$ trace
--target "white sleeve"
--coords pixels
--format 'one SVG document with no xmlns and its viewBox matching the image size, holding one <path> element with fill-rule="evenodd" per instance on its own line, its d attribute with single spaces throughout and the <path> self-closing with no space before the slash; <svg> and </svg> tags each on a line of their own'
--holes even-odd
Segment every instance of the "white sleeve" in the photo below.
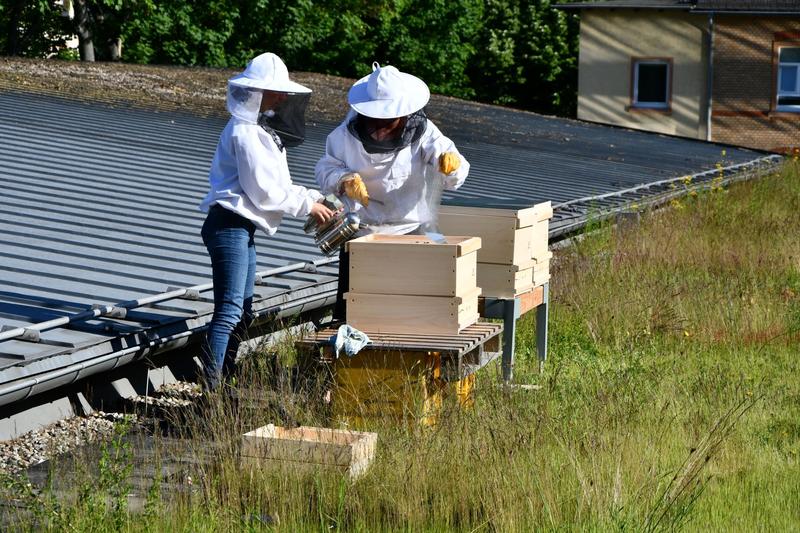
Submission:
<svg viewBox="0 0 800 533">
<path fill-rule="evenodd" d="M 290 179 L 282 179 L 281 166 L 287 166 L 276 145 L 274 151 L 265 146 L 258 137 L 257 133 L 248 131 L 233 137 L 233 144 L 239 175 L 239 182 L 246 195 L 257 209 L 270 212 L 278 211 L 296 217 L 303 217 L 308 215 L 314 202 L 323 196 L 317 191 L 311 190 L 299 185 L 292 184 Z M 282 170 L 288 177 L 288 167 Z"/>
<path fill-rule="evenodd" d="M 470 167 L 469 163 L 457 149 L 452 140 L 442 134 L 432 121 L 428 120 L 428 126 L 420 141 L 420 146 L 424 156 L 426 164 L 433 165 L 438 171 L 438 162 L 441 155 L 447 152 L 453 152 L 457 154 L 461 160 L 461 164 L 457 170 L 452 174 L 445 177 L 445 188 L 448 190 L 454 190 L 459 188 L 464 182 L 468 175 Z"/>
<path fill-rule="evenodd" d="M 344 142 L 341 128 L 338 128 L 329 134 L 326 140 L 326 150 L 325 154 L 317 163 L 315 169 L 315 176 L 317 183 L 324 194 L 338 194 L 337 185 L 343 176 L 353 171 L 348 168 L 344 160 Z"/>
</svg>

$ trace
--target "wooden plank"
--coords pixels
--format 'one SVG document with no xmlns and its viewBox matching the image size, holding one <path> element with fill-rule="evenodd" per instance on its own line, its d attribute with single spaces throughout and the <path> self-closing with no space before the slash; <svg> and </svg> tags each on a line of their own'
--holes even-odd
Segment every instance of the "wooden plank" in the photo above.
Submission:
<svg viewBox="0 0 800 533">
<path fill-rule="evenodd" d="M 524 314 L 537 307 L 543 303 L 544 288 L 541 286 L 537 286 L 532 290 L 520 296 L 520 315 Z"/>
<path fill-rule="evenodd" d="M 502 329 L 502 325 L 497 323 L 477 322 L 470 325 L 456 335 L 429 335 L 413 333 L 387 333 L 383 334 L 374 332 L 365 332 L 369 335 L 380 335 L 396 337 L 400 339 L 403 338 L 414 339 L 422 337 L 436 337 L 448 339 L 453 338 L 460 338 L 466 335 L 477 334 L 487 334 L 494 333 Z M 333 335 L 337 333 L 339 325 L 327 327 L 312 334 L 318 336 L 329 335 Z"/>
<path fill-rule="evenodd" d="M 366 331 L 372 342 L 363 349 L 367 351 L 410 351 L 439 352 L 444 356 L 459 355 L 485 343 L 502 332 L 502 325 L 498 323 L 477 323 L 469 326 L 456 335 L 403 334 L 384 334 Z M 322 349 L 328 351 L 332 350 L 330 339 L 336 332 L 336 328 L 327 328 L 296 342 L 299 349 Z"/>
<path fill-rule="evenodd" d="M 379 346 L 386 345 L 409 344 L 427 343 L 428 347 L 434 344 L 439 347 L 449 345 L 455 343 L 464 343 L 474 339 L 478 340 L 486 336 L 486 333 L 452 336 L 444 336 L 420 334 L 406 337 L 398 337 L 386 334 L 376 333 L 368 333 L 371 341 L 371 345 Z M 330 341 L 330 336 L 322 335 L 317 335 L 308 339 L 317 341 L 315 342 L 325 343 Z M 307 342 L 305 339 L 298 342 Z"/>
<path fill-rule="evenodd" d="M 536 286 L 530 290 L 515 297 L 520 299 L 520 315 L 522 315 L 537 307 L 543 303 L 543 286 Z M 479 311 L 482 317 L 483 315 L 485 302 L 485 298 L 481 297 L 479 300 Z"/>
<path fill-rule="evenodd" d="M 386 295 L 365 294 L 350 292 L 345 295 L 347 299 L 347 323 L 364 332 L 373 331 L 377 333 L 414 333 L 455 334 L 478 319 L 477 300 L 481 290 L 475 289 L 471 294 L 461 297 Z"/>
<path fill-rule="evenodd" d="M 549 266 L 549 263 L 553 256 L 553 254 L 551 251 L 547 251 L 537 256 L 532 258 L 533 265 L 532 266 L 537 267 L 545 263 Z"/>
<path fill-rule="evenodd" d="M 550 276 L 549 271 L 545 271 L 539 272 L 534 271 L 533 282 L 534 286 L 540 286 L 550 281 Z"/>
<path fill-rule="evenodd" d="M 531 226 L 531 240 L 530 257 L 538 262 L 538 261 L 549 260 L 552 254 L 548 249 L 549 245 L 549 225 L 547 220 L 539 222 Z"/>
</svg>

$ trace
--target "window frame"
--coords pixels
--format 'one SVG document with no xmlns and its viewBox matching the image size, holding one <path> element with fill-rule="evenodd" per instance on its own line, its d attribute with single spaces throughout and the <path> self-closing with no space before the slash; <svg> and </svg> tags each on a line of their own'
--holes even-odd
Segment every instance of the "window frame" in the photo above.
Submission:
<svg viewBox="0 0 800 533">
<path fill-rule="evenodd" d="M 630 100 L 629 109 L 637 111 L 670 112 L 672 107 L 673 58 L 669 57 L 659 57 L 631 56 L 630 91 Z M 667 69 L 666 84 L 666 97 L 664 102 L 642 102 L 638 101 L 639 65 L 646 64 L 666 65 Z"/>
<path fill-rule="evenodd" d="M 790 62 L 782 63 L 780 60 L 780 51 L 784 48 L 795 48 L 800 49 L 800 41 L 788 41 L 784 42 L 774 42 L 774 49 L 775 81 L 775 87 L 773 93 L 773 109 L 778 112 L 795 113 L 800 113 L 800 104 L 788 105 L 781 105 L 778 100 L 782 96 L 794 96 L 800 98 L 800 62 Z M 783 92 L 781 89 L 781 71 L 783 66 L 791 66 L 796 68 L 795 92 Z"/>
</svg>

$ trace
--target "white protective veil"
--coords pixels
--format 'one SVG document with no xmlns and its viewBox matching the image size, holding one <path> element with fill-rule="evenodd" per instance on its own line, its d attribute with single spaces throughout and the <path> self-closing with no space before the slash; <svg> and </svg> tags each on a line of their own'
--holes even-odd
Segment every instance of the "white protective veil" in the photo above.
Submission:
<svg viewBox="0 0 800 533">
<path fill-rule="evenodd" d="M 275 132 L 287 146 L 294 146 L 303 141 L 305 133 L 304 115 L 311 91 L 310 89 L 289 79 L 288 70 L 283 62 L 276 54 L 264 53 L 251 60 L 243 72 L 229 79 L 227 93 L 227 108 L 231 115 L 241 120 L 254 124 L 259 123 Z M 259 114 L 264 90 L 281 93 L 285 96 L 275 108 Z"/>
<path fill-rule="evenodd" d="M 260 108 L 263 92 L 262 90 L 248 87 L 243 87 L 229 82 L 227 89 L 227 109 L 232 116 L 249 123 L 254 124 L 258 122 Z"/>
</svg>

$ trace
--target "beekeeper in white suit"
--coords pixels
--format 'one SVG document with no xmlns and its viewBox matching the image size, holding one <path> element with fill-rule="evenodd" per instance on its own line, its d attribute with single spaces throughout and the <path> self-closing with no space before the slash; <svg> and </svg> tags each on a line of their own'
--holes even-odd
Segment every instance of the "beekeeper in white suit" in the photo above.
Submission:
<svg viewBox="0 0 800 533">
<path fill-rule="evenodd" d="M 383 67 L 373 62 L 373 72 L 355 83 L 347 94 L 351 109 L 343 121 L 327 138 L 326 155 L 316 164 L 315 175 L 322 192 L 339 196 L 350 211 L 356 213 L 366 228 L 361 234 L 374 232 L 400 234 L 416 233 L 430 218 L 430 206 L 426 204 L 426 192 L 436 180 L 447 190 L 454 190 L 462 185 L 469 172 L 469 164 L 453 144 L 425 115 L 423 109 L 430 99 L 430 91 L 423 81 L 392 66 Z M 349 259 L 343 249 L 340 255 L 339 296 L 334 314 L 337 319 L 345 319 L 343 295 L 349 282 Z"/>
<path fill-rule="evenodd" d="M 303 217 L 311 215 L 323 223 L 334 214 L 318 201 L 322 199 L 321 193 L 292 183 L 286 157 L 286 148 L 301 144 L 305 135 L 305 110 L 312 90 L 290 80 L 286 66 L 279 57 L 270 52 L 255 57 L 242 73 L 228 80 L 227 95 L 227 108 L 232 116 L 220 136 L 209 174 L 209 191 L 199 208 L 208 214 L 201 233 L 211 259 L 215 308 L 207 333 L 203 354 L 206 386 L 213 389 L 232 370 L 239 342 L 250 320 L 256 262 L 254 234 L 257 227 L 270 235 L 275 233 L 284 215 Z"/>
</svg>

